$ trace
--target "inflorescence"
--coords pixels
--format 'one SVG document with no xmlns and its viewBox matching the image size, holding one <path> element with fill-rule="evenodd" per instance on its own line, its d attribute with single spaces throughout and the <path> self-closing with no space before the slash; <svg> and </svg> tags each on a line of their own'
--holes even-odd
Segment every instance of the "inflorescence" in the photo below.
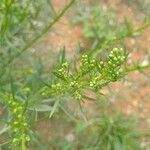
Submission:
<svg viewBox="0 0 150 150">
<path fill-rule="evenodd" d="M 80 64 L 79 69 L 72 73 L 69 69 L 69 64 L 66 62 L 62 63 L 61 65 L 54 73 L 57 78 L 51 86 L 50 88 L 46 89 L 43 90 L 42 95 L 46 96 L 56 96 L 59 94 L 60 96 L 68 93 L 73 97 L 78 100 L 82 99 L 83 94 L 85 89 L 98 90 L 105 86 L 107 86 L 110 82 L 114 82 L 118 80 L 123 77 L 126 74 L 124 73 L 122 65 L 125 61 L 127 56 L 123 50 L 122 48 L 113 48 L 108 57 L 106 61 L 93 59 L 88 55 L 82 55 Z"/>
<path fill-rule="evenodd" d="M 1 95 L 1 96 L 6 102 L 8 106 L 10 112 L 11 118 L 8 122 L 8 125 L 10 128 L 12 139 L 11 143 L 14 148 L 19 145 L 23 145 L 22 144 L 30 141 L 30 137 L 27 132 L 28 132 L 29 128 L 29 126 L 27 120 L 25 108 L 25 103 L 16 99 L 13 97 L 9 95 L 10 96 L 2 94 Z"/>
</svg>

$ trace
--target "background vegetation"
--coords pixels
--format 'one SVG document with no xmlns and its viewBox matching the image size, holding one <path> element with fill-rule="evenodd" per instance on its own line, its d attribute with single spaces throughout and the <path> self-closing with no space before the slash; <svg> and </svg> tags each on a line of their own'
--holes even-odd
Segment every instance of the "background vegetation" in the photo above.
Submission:
<svg viewBox="0 0 150 150">
<path fill-rule="evenodd" d="M 141 1 L 141 0 L 136 1 L 132 0 L 108 1 L 99 0 L 95 1 L 82 1 L 78 0 L 58 1 L 47 0 L 41 1 L 26 0 L 22 1 L 16 0 L 1 0 L 0 5 L 0 149 L 25 150 L 29 149 L 44 150 L 75 150 L 79 149 L 84 150 L 149 150 L 150 144 L 149 96 L 150 92 L 150 78 L 149 74 L 150 60 L 149 44 L 150 8 L 150 4 L 148 0 Z"/>
</svg>

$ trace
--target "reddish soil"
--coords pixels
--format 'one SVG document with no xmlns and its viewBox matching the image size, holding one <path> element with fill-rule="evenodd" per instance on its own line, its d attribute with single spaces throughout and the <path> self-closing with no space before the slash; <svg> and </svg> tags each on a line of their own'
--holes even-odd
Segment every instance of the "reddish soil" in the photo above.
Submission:
<svg viewBox="0 0 150 150">
<path fill-rule="evenodd" d="M 81 26 L 78 25 L 74 26 L 71 24 L 67 16 L 68 15 L 72 14 L 71 13 L 69 10 L 54 26 L 54 32 L 50 33 L 48 40 L 53 50 L 59 50 L 63 48 L 61 47 L 65 47 L 67 52 L 67 54 L 69 57 L 73 57 L 77 48 L 78 43 L 80 43 L 85 46 L 86 43 L 84 39 L 83 40 L 82 30 Z M 62 0 L 54 0 L 53 2 L 55 10 L 58 11 L 62 9 L 63 9 L 64 5 L 70 1 Z"/>
</svg>

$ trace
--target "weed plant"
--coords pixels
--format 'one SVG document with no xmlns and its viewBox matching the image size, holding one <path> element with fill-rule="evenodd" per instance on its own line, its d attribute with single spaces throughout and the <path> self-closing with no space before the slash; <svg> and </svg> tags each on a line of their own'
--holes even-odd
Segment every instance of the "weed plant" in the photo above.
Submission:
<svg viewBox="0 0 150 150">
<path fill-rule="evenodd" d="M 92 122 L 83 125 L 82 128 L 78 129 L 79 130 L 84 130 L 89 132 L 87 133 L 83 131 L 82 134 L 85 136 L 91 135 L 85 142 L 83 139 L 82 143 L 87 143 L 79 146 L 83 147 L 81 148 L 83 149 L 87 149 L 91 150 L 92 149 L 96 150 L 100 149 L 105 150 L 105 149 L 112 150 L 127 149 L 125 150 L 136 149 L 140 149 L 140 145 L 138 137 L 138 132 L 135 127 L 136 127 L 134 123 L 131 123 L 132 120 L 133 122 L 133 117 L 132 119 L 127 117 L 122 114 L 104 114 L 101 117 L 91 121 Z M 86 130 L 84 129 L 85 127 L 86 129 Z"/>
<path fill-rule="evenodd" d="M 2 0 L 0 6 L 0 74 L 0 105 L 5 114 L 1 121 L 3 126 L 0 132 L 1 137 L 9 137 L 3 141 L 0 145 L 2 149 L 25 150 L 33 148 L 37 145 L 38 149 L 74 149 L 88 149 L 127 150 L 140 148 L 138 141 L 135 137 L 133 128 L 124 122 L 128 122 L 124 117 L 107 115 L 101 114 L 91 127 L 90 132 L 85 128 L 84 132 L 88 133 L 81 142 L 69 143 L 65 139 L 61 140 L 57 138 L 50 141 L 50 147 L 47 147 L 41 144 L 36 137 L 36 133 L 32 129 L 40 120 L 38 114 L 42 114 L 46 118 L 52 119 L 54 113 L 59 114 L 61 109 L 70 118 L 75 127 L 80 123 L 79 118 L 73 115 L 65 109 L 68 101 L 73 101 L 80 105 L 82 111 L 82 102 L 88 100 L 97 101 L 99 100 L 91 97 L 86 93 L 95 93 L 96 97 L 103 95 L 100 91 L 111 83 L 122 79 L 130 72 L 137 70 L 142 70 L 148 68 L 149 64 L 144 66 L 138 65 L 140 64 L 127 66 L 128 55 L 127 51 L 119 47 L 115 48 L 111 48 L 114 43 L 126 37 L 131 36 L 136 32 L 140 32 L 150 25 L 147 24 L 138 29 L 129 30 L 121 34 L 122 28 L 117 27 L 116 33 L 112 32 L 116 25 L 114 16 L 110 13 L 103 12 L 97 8 L 92 10 L 94 17 L 92 17 L 93 22 L 92 26 L 85 18 L 84 27 L 85 25 L 84 32 L 86 37 L 95 38 L 97 39 L 97 46 L 92 49 L 93 56 L 90 50 L 78 58 L 74 64 L 66 59 L 63 52 L 60 61 L 54 69 L 50 68 L 50 73 L 44 72 L 44 67 L 40 61 L 33 58 L 26 53 L 25 52 L 33 47 L 35 43 L 47 33 L 72 5 L 76 0 L 71 0 L 59 13 L 55 12 L 51 1 L 39 1 L 37 2 L 29 0 L 22 1 L 8 0 Z M 109 49 L 109 53 L 105 58 L 97 56 L 97 52 L 98 52 L 107 47 Z M 32 62 L 37 62 L 32 67 L 28 61 L 30 57 Z M 84 125 L 90 124 L 90 119 L 89 121 L 85 119 Z M 106 16 L 110 16 L 105 20 L 100 20 Z M 98 31 L 98 37 L 95 33 L 95 28 Z M 78 136 L 83 138 L 82 132 Z M 50 13 L 52 18 L 46 19 L 48 18 Z M 109 34 L 105 34 L 108 29 Z M 92 142 L 92 146 L 88 144 Z M 62 114 L 60 114 L 60 119 Z"/>
<path fill-rule="evenodd" d="M 102 43 L 107 40 L 110 40 L 116 37 L 116 35 L 122 34 L 120 33 L 122 32 L 126 32 L 126 26 L 123 26 L 126 24 L 119 25 L 119 22 L 118 24 L 115 14 L 107 10 L 102 7 L 97 7 L 99 6 L 95 7 L 89 8 L 90 10 L 87 11 L 82 14 L 81 13 L 81 18 L 79 18 L 79 21 L 81 21 L 83 25 L 83 33 L 86 38 L 91 38 L 89 39 L 94 40 L 95 38 L 101 43 Z M 104 32 L 107 31 L 107 34 Z"/>
</svg>

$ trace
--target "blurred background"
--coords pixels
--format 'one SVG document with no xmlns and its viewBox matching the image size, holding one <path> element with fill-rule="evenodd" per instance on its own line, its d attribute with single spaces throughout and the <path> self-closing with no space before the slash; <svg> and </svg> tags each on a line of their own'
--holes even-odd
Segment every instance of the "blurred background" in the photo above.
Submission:
<svg viewBox="0 0 150 150">
<path fill-rule="evenodd" d="M 1 91 L 5 91 L 10 92 L 9 81 L 10 73 L 14 84 L 14 92 L 23 99 L 26 97 L 30 98 L 30 116 L 29 118 L 32 131 L 30 131 L 31 137 L 31 143 L 28 149 L 43 150 L 134 150 L 150 150 L 150 69 L 148 68 L 131 72 L 124 78 L 102 89 L 101 94 L 97 96 L 93 93 L 87 92 L 87 99 L 90 97 L 97 100 L 91 101 L 85 99 L 79 103 L 79 102 L 68 96 L 64 97 L 51 118 L 49 118 L 49 113 L 50 106 L 53 106 L 53 101 L 41 103 L 43 99 L 39 92 L 40 88 L 52 80 L 51 72 L 56 68 L 62 55 L 72 64 L 79 59 L 82 54 L 86 53 L 90 53 L 96 57 L 101 58 L 105 58 L 113 47 L 121 47 L 129 53 L 127 63 L 127 65 L 134 65 L 139 64 L 143 66 L 150 63 L 150 0 L 76 0 L 70 8 L 54 25 L 50 30 L 31 47 L 27 46 L 28 50 L 23 50 L 32 37 L 37 36 L 40 30 L 56 17 L 59 11 L 60 12 L 70 0 L 46 0 L 42 1 L 38 0 L 28 4 L 29 0 L 24 0 L 24 3 L 18 2 L 19 6 L 14 6 L 11 13 L 12 22 L 5 22 L 5 26 L 1 21 L 1 29 L 0 36 L 1 40 L 0 55 L 0 61 L 2 66 L 0 70 L 6 70 L 5 75 L 1 76 L 0 87 Z M 4 127 L 9 115 L 5 104 L 0 100 L 0 129 Z M 6 133 L 1 130 L 0 135 L 0 144 L 2 150 L 8 150 L 9 133 Z M 25 52 L 14 60 L 12 68 L 2 68 L 5 63 L 18 54 L 20 49 Z M 1 13 L 0 18 L 4 18 L 4 12 Z M 9 20 L 9 16 L 5 20 Z"/>
</svg>

